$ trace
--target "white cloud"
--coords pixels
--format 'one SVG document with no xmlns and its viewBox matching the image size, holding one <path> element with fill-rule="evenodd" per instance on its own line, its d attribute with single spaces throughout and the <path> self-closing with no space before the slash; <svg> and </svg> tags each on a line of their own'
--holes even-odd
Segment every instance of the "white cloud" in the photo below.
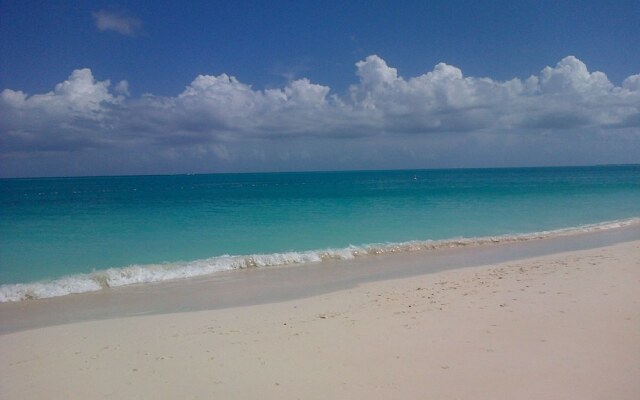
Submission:
<svg viewBox="0 0 640 400">
<path fill-rule="evenodd" d="M 638 74 L 630 76 L 623 81 L 622 87 L 630 91 L 640 91 L 640 74 Z"/>
<path fill-rule="evenodd" d="M 595 94 L 606 93 L 612 89 L 613 87 L 604 73 L 598 71 L 590 73 L 585 64 L 573 56 L 568 56 L 559 62 L 555 68 L 546 67 L 542 70 L 540 80 L 540 87 L 543 92 L 548 93 L 552 93 L 569 94 L 576 93 Z"/>
<path fill-rule="evenodd" d="M 95 12 L 92 13 L 97 29 L 101 31 L 113 31 L 120 34 L 128 36 L 134 36 L 138 33 L 142 26 L 142 24 L 140 20 L 136 18 L 115 13 L 111 13 L 103 10 Z"/>
<path fill-rule="evenodd" d="M 124 80 L 121 80 L 114 88 L 115 92 L 124 96 L 130 96 L 129 86 L 128 81 Z"/>
<path fill-rule="evenodd" d="M 56 85 L 54 90 L 48 93 L 26 96 L 23 92 L 6 89 L 0 92 L 0 114 L 2 118 L 0 125 L 0 138 L 6 150 L 35 151 L 46 149 L 73 150 L 80 146 L 93 146 L 111 140 L 114 115 L 114 107 L 119 106 L 125 99 L 121 96 L 115 96 L 109 92 L 110 81 L 96 81 L 89 69 L 74 70 L 67 80 Z"/>
<path fill-rule="evenodd" d="M 467 77 L 456 67 L 441 63 L 422 75 L 405 79 L 380 57 L 372 55 L 356 64 L 358 80 L 343 97 L 332 93 L 329 87 L 298 79 L 279 89 L 257 90 L 229 75 L 199 75 L 176 97 L 146 95 L 139 98 L 129 98 L 128 81 L 119 82 L 112 90 L 108 80 L 97 81 L 89 69 L 78 69 L 49 93 L 28 95 L 18 90 L 5 89 L 0 94 L 0 157 L 15 159 L 16 155 L 56 152 L 75 154 L 97 150 L 105 155 L 144 153 L 150 165 L 166 156 L 173 162 L 179 159 L 186 165 L 196 159 L 212 162 L 255 162 L 268 168 L 269 160 L 285 160 L 295 166 L 295 153 L 309 167 L 330 159 L 333 150 L 335 160 L 366 160 L 391 154 L 401 161 L 401 153 L 414 158 L 420 145 L 431 160 L 435 149 L 449 148 L 451 160 L 471 150 L 458 148 L 473 138 L 475 148 L 482 148 L 489 161 L 492 146 L 501 151 L 496 143 L 509 143 L 509 150 L 519 143 L 533 143 L 543 149 L 545 140 L 530 141 L 526 136 L 552 133 L 557 138 L 553 145 L 561 143 L 568 148 L 571 135 L 618 141 L 616 145 L 640 144 L 640 74 L 628 77 L 619 88 L 612 84 L 603 72 L 590 72 L 584 63 L 572 56 L 564 58 L 555 67 L 545 67 L 538 76 L 501 82 L 487 78 Z"/>
</svg>

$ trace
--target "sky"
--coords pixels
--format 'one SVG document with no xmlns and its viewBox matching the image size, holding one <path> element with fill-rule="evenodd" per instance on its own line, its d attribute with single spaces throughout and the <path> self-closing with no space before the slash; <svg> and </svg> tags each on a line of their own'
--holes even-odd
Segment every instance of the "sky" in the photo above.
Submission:
<svg viewBox="0 0 640 400">
<path fill-rule="evenodd" d="M 60 176 L 419 168 L 500 167 L 640 163 L 640 2 L 636 1 L 344 1 L 90 1 L 0 1 L 0 177 Z"/>
</svg>

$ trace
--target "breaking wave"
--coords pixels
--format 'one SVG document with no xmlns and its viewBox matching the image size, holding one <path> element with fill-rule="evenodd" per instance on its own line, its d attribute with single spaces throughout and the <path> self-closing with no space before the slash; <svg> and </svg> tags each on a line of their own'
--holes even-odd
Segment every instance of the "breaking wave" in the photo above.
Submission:
<svg viewBox="0 0 640 400">
<path fill-rule="evenodd" d="M 23 300 L 48 298 L 80 293 L 98 291 L 106 288 L 137 284 L 158 282 L 196 277 L 228 270 L 310 263 L 320 263 L 324 260 L 347 260 L 360 257 L 448 248 L 526 241 L 600 231 L 640 224 L 640 218 L 626 219 L 554 230 L 522 234 L 469 238 L 464 237 L 441 240 L 431 240 L 373 244 L 335 249 L 232 256 L 226 255 L 186 262 L 138 265 L 95 271 L 91 273 L 72 275 L 49 281 L 0 285 L 0 302 L 18 302 Z"/>
</svg>

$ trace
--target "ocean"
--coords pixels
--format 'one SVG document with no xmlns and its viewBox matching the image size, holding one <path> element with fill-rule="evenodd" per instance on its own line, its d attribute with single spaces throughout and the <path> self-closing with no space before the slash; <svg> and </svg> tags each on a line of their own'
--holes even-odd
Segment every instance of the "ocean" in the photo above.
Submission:
<svg viewBox="0 0 640 400">
<path fill-rule="evenodd" d="M 193 277 L 230 269 L 274 266 L 299 263 L 317 263 L 320 269 L 324 259 L 345 259 L 376 254 L 529 239 L 611 228 L 640 222 L 640 165 L 543 168 L 416 170 L 225 174 L 13 179 L 0 179 L 0 302 L 50 297 L 100 290 L 109 287 Z"/>
</svg>

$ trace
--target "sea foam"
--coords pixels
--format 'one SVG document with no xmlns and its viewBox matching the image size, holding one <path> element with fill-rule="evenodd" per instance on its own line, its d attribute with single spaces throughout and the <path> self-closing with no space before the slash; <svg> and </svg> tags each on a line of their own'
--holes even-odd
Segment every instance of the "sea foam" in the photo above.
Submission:
<svg viewBox="0 0 640 400">
<path fill-rule="evenodd" d="M 626 219 L 553 230 L 519 234 L 469 238 L 462 237 L 440 240 L 411 241 L 399 243 L 381 243 L 333 249 L 265 254 L 243 255 L 226 255 L 185 262 L 139 265 L 95 271 L 91 273 L 72 275 L 49 281 L 0 285 L 0 302 L 16 302 L 33 299 L 41 299 L 102 290 L 108 288 L 128 285 L 158 282 L 197 277 L 230 270 L 310 263 L 320 263 L 325 260 L 347 260 L 360 257 L 448 248 L 502 243 L 517 242 L 608 230 L 640 224 L 640 218 Z"/>
</svg>

